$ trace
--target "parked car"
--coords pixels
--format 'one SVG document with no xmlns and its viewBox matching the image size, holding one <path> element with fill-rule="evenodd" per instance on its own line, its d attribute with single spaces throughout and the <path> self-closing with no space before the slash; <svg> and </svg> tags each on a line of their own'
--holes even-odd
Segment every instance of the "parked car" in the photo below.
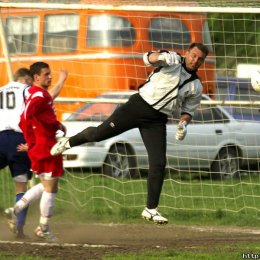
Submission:
<svg viewBox="0 0 260 260">
<path fill-rule="evenodd" d="M 208 170 L 212 177 L 230 178 L 238 174 L 242 167 L 255 164 L 259 156 L 260 138 L 260 124 L 253 122 L 245 122 L 234 119 L 226 110 L 219 106 L 201 106 L 197 110 L 192 121 L 188 127 L 188 133 L 186 137 L 183 141 L 179 141 L 175 140 L 176 125 L 178 121 L 179 115 L 174 115 L 169 120 L 167 126 L 167 167 L 177 169 L 192 169 L 197 171 Z M 64 153 L 64 168 L 97 167 L 102 169 L 103 173 L 115 177 L 136 177 L 138 173 L 138 169 L 147 169 L 148 165 L 147 154 L 138 129 L 133 129 L 119 135 L 100 142 L 88 143 L 73 148 L 68 150 Z M 72 136 L 89 126 L 97 126 L 109 116 L 120 104 L 120 102 L 125 102 L 134 92 L 114 92 L 110 93 L 106 93 L 98 97 L 95 102 L 84 105 L 63 122 L 67 126 L 68 136 Z M 208 96 L 203 96 L 203 100 L 210 100 Z"/>
</svg>

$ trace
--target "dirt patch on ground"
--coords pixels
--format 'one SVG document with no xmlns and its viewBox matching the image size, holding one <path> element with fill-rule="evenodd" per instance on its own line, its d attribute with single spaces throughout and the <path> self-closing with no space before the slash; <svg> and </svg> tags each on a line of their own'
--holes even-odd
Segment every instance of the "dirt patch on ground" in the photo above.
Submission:
<svg viewBox="0 0 260 260">
<path fill-rule="evenodd" d="M 81 224 L 54 224 L 54 233 L 60 238 L 59 243 L 52 244 L 44 243 L 31 235 L 35 225 L 30 225 L 26 226 L 26 233 L 29 237 L 25 240 L 16 240 L 4 223 L 0 223 L 0 251 L 9 253 L 14 259 L 16 255 L 26 254 L 32 256 L 38 256 L 56 259 L 101 259 L 102 256 L 113 253 L 137 253 L 147 249 L 152 250 L 173 249 L 180 250 L 184 248 L 195 252 L 200 252 L 205 249 L 209 252 L 228 245 L 236 246 L 239 242 L 260 241 L 260 228 L 256 229 L 217 227 L 179 226 L 175 225 L 157 226 L 151 223 L 143 224 L 115 225 L 117 224 Z"/>
</svg>

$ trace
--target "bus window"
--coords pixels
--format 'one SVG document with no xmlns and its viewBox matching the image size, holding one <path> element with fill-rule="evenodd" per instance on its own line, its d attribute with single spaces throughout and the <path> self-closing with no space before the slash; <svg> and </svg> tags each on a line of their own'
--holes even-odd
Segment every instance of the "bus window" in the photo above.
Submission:
<svg viewBox="0 0 260 260">
<path fill-rule="evenodd" d="M 153 48 L 164 49 L 185 49 L 189 47 L 191 40 L 191 38 L 189 30 L 181 20 L 175 18 L 165 17 L 157 17 L 152 19 L 149 28 L 149 40 L 151 41 Z"/>
<path fill-rule="evenodd" d="M 77 36 L 79 28 L 79 15 L 75 14 L 58 14 L 53 15 L 45 15 L 44 41 L 43 52 L 46 53 L 57 53 L 72 52 L 76 51 L 77 47 Z"/>
<path fill-rule="evenodd" d="M 38 31 L 38 17 L 34 16 L 18 16 L 16 17 L 11 17 L 7 18 L 6 23 L 6 29 L 7 41 L 10 54 L 19 54 L 36 53 L 37 49 Z"/>
<path fill-rule="evenodd" d="M 95 46 L 96 47 L 112 47 L 131 46 L 135 41 L 135 30 L 131 23 L 126 19 L 119 16 L 107 15 L 101 14 L 103 15 L 93 15 L 88 17 L 87 47 Z"/>
</svg>

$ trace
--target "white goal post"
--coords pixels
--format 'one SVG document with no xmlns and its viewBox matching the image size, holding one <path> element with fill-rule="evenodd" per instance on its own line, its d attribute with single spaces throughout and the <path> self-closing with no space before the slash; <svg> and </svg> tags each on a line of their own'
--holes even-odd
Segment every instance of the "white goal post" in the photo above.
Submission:
<svg viewBox="0 0 260 260">
<path fill-rule="evenodd" d="M 99 4 L 73 4 L 73 2 L 69 4 L 55 3 L 15 3 L 9 2 L 11 3 L 0 3 L 0 7 L 17 8 L 24 8 L 43 9 L 47 9 L 70 10 L 111 10 L 144 11 L 142 10 L 151 11 L 174 12 L 202 13 L 232 13 L 230 14 L 239 13 L 254 13 L 252 14 L 260 13 L 260 7 L 246 7 L 248 6 L 240 7 L 214 7 L 194 6 L 177 6 L 179 5 L 171 6 L 153 6 L 147 5 L 149 6 L 137 5 L 123 5 L 125 4 L 119 5 L 107 4 L 103 5 Z M 186 2 L 187 5 L 190 3 Z"/>
<path fill-rule="evenodd" d="M 59 67 L 69 70 L 69 76 L 60 96 L 56 100 L 58 113 L 71 113 L 85 104 L 93 104 L 97 101 L 95 97 L 105 92 L 118 92 L 132 88 L 136 90 L 139 84 L 144 81 L 149 73 L 141 61 L 142 53 L 149 51 L 146 44 L 151 40 L 153 49 L 178 46 L 183 55 L 189 43 L 195 38 L 206 42 L 211 48 L 205 71 L 201 74 L 204 86 L 215 86 L 210 93 L 212 100 L 201 100 L 201 111 L 209 111 L 217 106 L 222 106 L 240 121 L 232 128 L 219 118 L 214 121 L 213 115 L 207 129 L 188 126 L 188 135 L 192 136 L 199 133 L 200 137 L 191 143 L 176 143 L 173 138 L 168 140 L 168 147 L 185 148 L 176 152 L 168 151 L 169 158 L 176 158 L 176 164 L 167 163 L 166 177 L 160 201 L 160 209 L 171 219 L 181 217 L 184 211 L 189 217 L 194 213 L 198 218 L 211 214 L 218 216 L 227 213 L 259 218 L 260 208 L 260 181 L 258 163 L 260 155 L 259 147 L 255 146 L 260 138 L 260 134 L 254 126 L 260 119 L 260 93 L 253 90 L 249 78 L 238 78 L 236 69 L 238 64 L 260 64 L 260 9 L 254 1 L 247 6 L 216 6 L 189 5 L 189 1 L 184 5 L 162 5 L 100 4 L 77 4 L 76 3 L 32 3 L 0 2 L 0 9 L 7 48 L 10 56 L 6 57 L 2 52 L 0 58 L 0 67 L 3 77 L 0 81 L 2 85 L 8 80 L 6 62 L 13 71 L 21 67 L 27 67 L 32 63 L 40 60 L 50 63 L 55 81 L 58 77 Z M 99 206 L 106 207 L 102 212 L 113 220 L 112 212 L 119 215 L 122 208 L 134 215 L 143 209 L 146 199 L 146 170 L 133 178 L 115 178 L 104 171 L 104 167 L 98 167 L 94 165 L 89 167 L 66 167 L 58 197 L 58 207 L 63 213 L 63 206 L 67 205 L 82 212 L 88 211 L 93 215 L 101 210 Z M 115 171 L 122 171 L 125 156 L 134 157 L 134 154 L 122 154 L 129 146 L 119 140 L 117 144 L 112 143 L 107 152 L 119 161 L 118 168 L 113 164 Z M 221 143 L 219 139 L 225 134 L 229 136 L 230 143 L 222 143 L 213 161 L 218 167 L 203 168 L 209 160 L 212 149 Z M 226 174 L 226 178 L 212 178 L 215 169 L 221 170 L 221 161 L 226 161 L 227 171 L 238 174 Z M 104 99 L 99 98 L 100 103 L 123 103 L 127 100 L 123 98 Z M 8 207 L 13 196 L 9 192 L 0 199 L 1 204 Z M 5 172 L 1 176 L 0 190 L 5 191 L 5 183 L 10 181 Z M 252 160 L 255 164 L 249 162 L 240 167 L 240 163 L 250 156 L 254 154 Z M 72 153 L 63 157 L 71 161 L 76 160 L 78 155 Z M 203 157 L 197 157 L 201 148 L 205 149 Z M 185 169 L 180 167 L 182 159 L 187 162 Z M 81 12 L 88 12 L 92 15 L 91 19 Z M 93 143 L 80 147 L 92 147 L 97 145 Z M 143 34 L 146 38 L 142 42 L 138 37 Z M 223 134 L 223 124 L 229 132 Z M 159 12 L 155 19 L 152 12 Z M 247 137 L 254 141 L 242 141 Z M 251 128 L 243 127 L 248 124 L 252 124 Z M 100 154 L 96 152 L 95 156 L 99 159 Z M 174 135 L 174 130 L 167 135 Z M 134 165 L 138 171 L 140 166 Z M 145 153 L 139 157 L 146 157 Z M 119 15 L 124 13 L 123 18 Z"/>
</svg>

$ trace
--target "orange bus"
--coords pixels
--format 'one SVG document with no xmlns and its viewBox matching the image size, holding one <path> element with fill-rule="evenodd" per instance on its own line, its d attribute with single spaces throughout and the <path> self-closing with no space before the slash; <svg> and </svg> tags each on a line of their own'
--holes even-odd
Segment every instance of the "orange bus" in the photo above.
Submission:
<svg viewBox="0 0 260 260">
<path fill-rule="evenodd" d="M 2 8 L 1 12 L 10 59 L 12 72 L 21 67 L 27 67 L 34 62 L 41 61 L 49 63 L 55 82 L 60 68 L 68 69 L 69 75 L 60 97 L 71 99 L 72 103 L 56 103 L 60 118 L 62 112 L 72 112 L 81 104 L 73 101 L 73 98 L 89 98 L 94 97 L 104 92 L 128 89 L 137 89 L 140 84 L 144 82 L 151 69 L 144 66 L 142 59 L 143 53 L 151 50 L 168 49 L 184 54 L 191 42 L 203 42 L 211 49 L 204 65 L 199 72 L 204 88 L 204 93 L 214 96 L 215 66 L 215 57 L 212 47 L 207 22 L 206 15 L 202 14 L 180 13 L 153 11 L 129 11 L 107 10 L 57 10 Z M 8 82 L 6 61 L 0 48 L 0 71 L 1 75 L 0 82 L 1 86 Z"/>
</svg>

